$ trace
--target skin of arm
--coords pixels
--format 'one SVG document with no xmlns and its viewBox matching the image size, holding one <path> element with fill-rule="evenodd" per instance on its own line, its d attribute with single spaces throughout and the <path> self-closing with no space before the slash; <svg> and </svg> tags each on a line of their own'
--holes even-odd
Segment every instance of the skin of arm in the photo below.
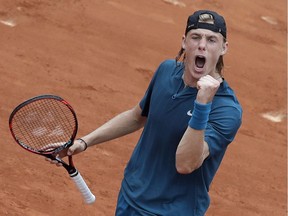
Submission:
<svg viewBox="0 0 288 216">
<path fill-rule="evenodd" d="M 192 172 L 200 167 L 205 159 L 209 156 L 209 149 L 208 145 L 204 140 L 204 130 L 196 130 L 188 126 L 178 146 L 176 154 L 176 168 L 178 173 L 183 174 L 187 174 L 192 173 Z"/>
<path fill-rule="evenodd" d="M 146 117 L 141 116 L 142 111 L 139 104 L 131 109 L 119 114 L 92 132 L 85 136 L 84 135 L 81 139 L 87 143 L 87 147 L 91 147 L 91 146 L 105 142 L 131 133 L 143 127 L 146 121 Z M 85 143 L 80 140 L 75 140 L 72 146 L 67 149 L 65 149 L 58 154 L 57 157 L 62 158 L 68 155 L 75 155 L 82 152 L 86 149 Z M 49 162 L 58 166 L 62 166 L 62 163 L 60 163 L 56 160 L 52 160 L 48 158 L 44 158 Z"/>
<path fill-rule="evenodd" d="M 131 133 L 143 127 L 146 121 L 146 117 L 143 117 L 141 114 L 142 111 L 139 105 L 136 105 L 135 107 L 122 113 L 121 113 L 110 120 L 92 132 L 81 138 L 85 140 L 89 147 L 94 145 L 108 141 L 117 138 Z"/>
</svg>

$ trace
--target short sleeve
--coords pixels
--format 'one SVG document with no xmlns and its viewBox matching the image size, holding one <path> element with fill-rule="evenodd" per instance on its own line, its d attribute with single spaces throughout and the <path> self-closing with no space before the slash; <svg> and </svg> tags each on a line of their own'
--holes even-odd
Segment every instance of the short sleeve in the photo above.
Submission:
<svg viewBox="0 0 288 216">
<path fill-rule="evenodd" d="M 140 107 L 142 110 L 141 116 L 142 115 L 147 117 L 149 112 L 150 105 L 152 93 L 154 88 L 157 76 L 162 69 L 163 67 L 163 62 L 158 68 L 154 74 L 146 91 L 143 97 L 140 102 Z"/>
<path fill-rule="evenodd" d="M 205 141 L 208 143 L 210 155 L 208 156 L 218 155 L 216 154 L 221 153 L 226 150 L 227 146 L 233 141 L 239 128 L 240 128 L 242 121 L 242 111 L 240 107 L 233 106 L 229 105 L 230 106 L 220 106 L 212 110 L 210 114 L 208 123 L 207 127 L 205 131 Z"/>
</svg>

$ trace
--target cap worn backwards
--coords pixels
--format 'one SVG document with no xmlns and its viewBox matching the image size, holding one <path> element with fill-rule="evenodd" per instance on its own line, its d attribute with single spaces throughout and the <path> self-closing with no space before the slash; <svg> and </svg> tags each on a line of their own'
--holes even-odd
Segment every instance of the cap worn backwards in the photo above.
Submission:
<svg viewBox="0 0 288 216">
<path fill-rule="evenodd" d="M 197 29 L 199 28 L 206 29 L 222 34 L 225 39 L 226 37 L 226 25 L 225 21 L 223 17 L 217 13 L 213 11 L 205 10 L 200 10 L 198 11 L 197 11 L 188 17 L 187 24 L 185 32 L 185 36 L 191 29 Z M 203 19 L 203 18 L 208 17 L 209 19 L 210 20 L 206 22 L 205 19 L 204 20 Z"/>
</svg>

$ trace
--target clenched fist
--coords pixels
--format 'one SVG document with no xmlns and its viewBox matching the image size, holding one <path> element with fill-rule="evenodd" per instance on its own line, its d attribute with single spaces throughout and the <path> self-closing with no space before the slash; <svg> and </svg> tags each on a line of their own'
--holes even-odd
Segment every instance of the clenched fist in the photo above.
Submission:
<svg viewBox="0 0 288 216">
<path fill-rule="evenodd" d="M 196 99 L 197 102 L 202 104 L 206 104 L 212 101 L 220 85 L 220 82 L 216 79 L 209 75 L 207 75 L 202 77 L 198 80 L 197 85 L 198 91 Z"/>
</svg>

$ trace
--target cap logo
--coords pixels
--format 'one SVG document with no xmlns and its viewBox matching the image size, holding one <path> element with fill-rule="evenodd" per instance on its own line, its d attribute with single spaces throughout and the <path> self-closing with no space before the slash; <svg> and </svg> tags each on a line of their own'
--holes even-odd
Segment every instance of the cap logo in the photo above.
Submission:
<svg viewBox="0 0 288 216">
<path fill-rule="evenodd" d="M 194 27 L 194 25 L 196 24 L 192 24 L 187 27 L 188 28 Z"/>
</svg>

